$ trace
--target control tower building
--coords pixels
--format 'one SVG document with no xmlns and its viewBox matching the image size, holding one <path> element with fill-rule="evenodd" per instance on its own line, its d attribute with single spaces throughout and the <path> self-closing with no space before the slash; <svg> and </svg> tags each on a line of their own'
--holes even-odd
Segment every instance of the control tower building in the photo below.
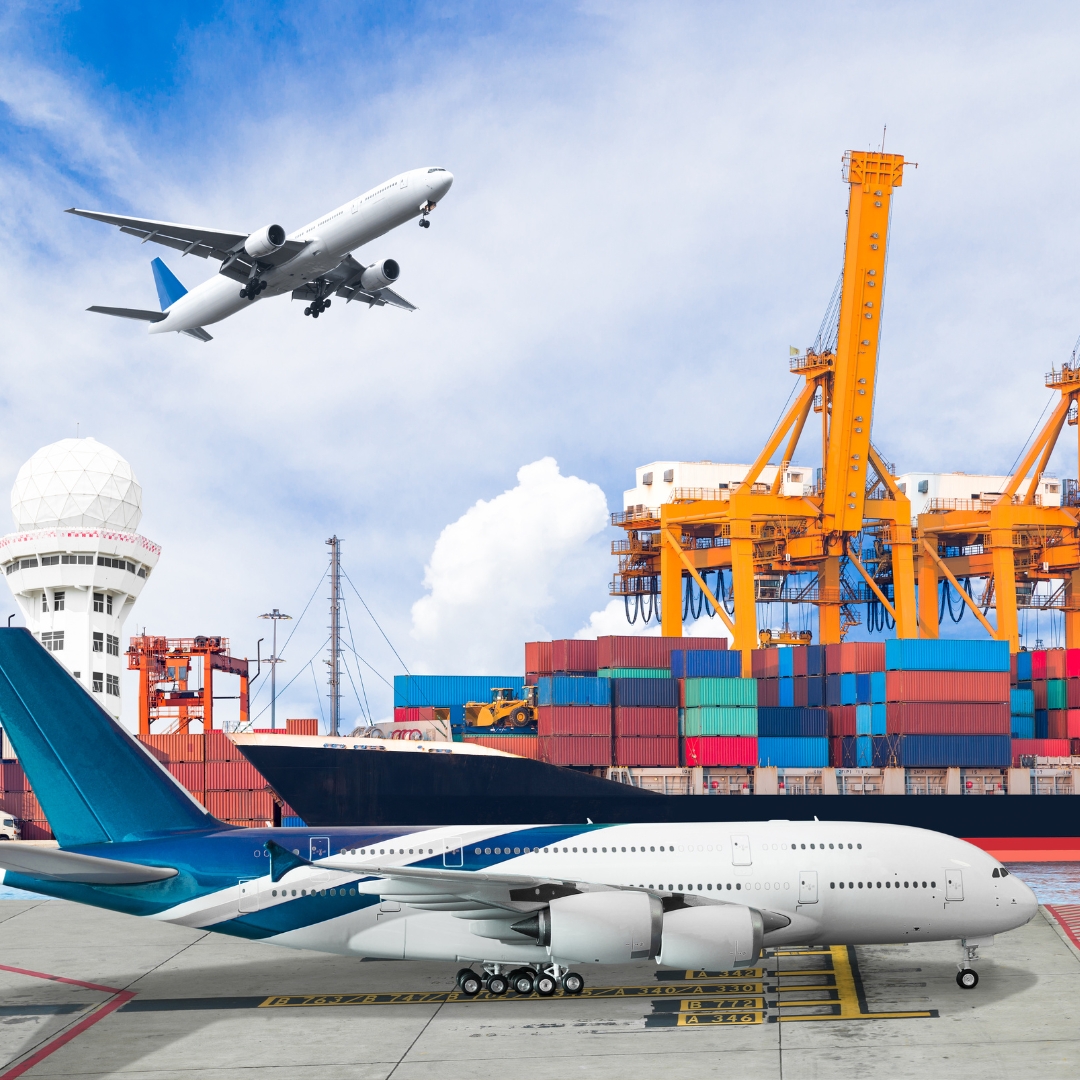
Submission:
<svg viewBox="0 0 1080 1080">
<path fill-rule="evenodd" d="M 32 633 L 115 719 L 121 715 L 121 678 L 127 664 L 121 642 L 123 625 L 160 556 L 160 547 L 136 532 L 141 519 L 141 489 L 127 460 L 92 438 L 64 439 L 38 450 L 20 469 L 10 498 L 16 531 L 0 538 L 0 566 Z"/>
</svg>

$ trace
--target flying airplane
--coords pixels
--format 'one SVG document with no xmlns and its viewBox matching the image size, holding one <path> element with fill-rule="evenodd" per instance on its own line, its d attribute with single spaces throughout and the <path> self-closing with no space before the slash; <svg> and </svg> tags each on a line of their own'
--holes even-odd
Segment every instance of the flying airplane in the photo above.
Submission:
<svg viewBox="0 0 1080 1080">
<path fill-rule="evenodd" d="M 963 989 L 976 986 L 978 948 L 1035 917 L 1039 907 L 1032 890 L 982 850 L 950 836 L 901 826 L 818 821 L 537 826 L 238 828 L 218 821 L 193 799 L 141 745 L 108 715 L 24 628 L 0 629 L 0 718 L 61 846 L 57 849 L 0 843 L 1 880 L 10 886 L 161 921 L 294 947 L 360 957 L 433 960 L 462 965 L 456 983 L 462 993 L 580 993 L 585 983 L 580 966 L 652 960 L 669 968 L 727 970 L 752 965 L 765 947 L 959 940 L 964 951 L 956 979 Z"/>
<path fill-rule="evenodd" d="M 303 313 L 317 319 L 331 304 L 331 295 L 366 303 L 369 307 L 389 305 L 411 311 L 416 308 L 392 289 L 400 274 L 400 264 L 390 257 L 365 266 L 350 253 L 417 216 L 421 227 L 430 227 L 428 216 L 451 187 L 454 176 L 441 167 L 426 167 L 399 174 L 287 236 L 279 224 L 270 224 L 250 234 L 70 208 L 69 213 L 114 225 L 123 232 L 190 254 L 222 260 L 218 275 L 188 292 L 159 258 L 152 263 L 161 311 L 93 305 L 88 311 L 148 322 L 150 335 L 176 331 L 206 341 L 213 340 L 203 327 L 232 315 L 258 299 L 286 294 L 308 302 Z"/>
</svg>

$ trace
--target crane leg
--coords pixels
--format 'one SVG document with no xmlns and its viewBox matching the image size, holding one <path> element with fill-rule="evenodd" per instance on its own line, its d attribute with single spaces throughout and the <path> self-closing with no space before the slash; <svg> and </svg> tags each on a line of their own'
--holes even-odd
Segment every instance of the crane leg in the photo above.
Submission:
<svg viewBox="0 0 1080 1080">
<path fill-rule="evenodd" d="M 750 677 L 750 660 L 752 651 L 760 645 L 757 639 L 757 618 L 754 574 L 753 541 L 749 536 L 735 537 L 736 525 L 733 521 L 732 526 L 731 552 L 734 602 L 735 608 L 735 628 L 734 647 L 742 652 L 743 677 Z M 748 535 L 750 530 L 749 522 L 745 522 L 745 530 Z"/>
<path fill-rule="evenodd" d="M 819 600 L 818 607 L 820 644 L 839 644 L 841 640 L 841 603 L 840 580 L 840 561 L 838 556 L 829 555 L 818 566 L 818 580 Z"/>
<path fill-rule="evenodd" d="M 1065 610 L 1064 614 L 1065 628 L 1065 640 L 1066 648 L 1080 648 L 1080 570 L 1072 570 L 1066 580 L 1065 595 Z"/>
<path fill-rule="evenodd" d="M 919 620 L 921 636 L 925 638 L 939 638 L 939 580 L 937 568 L 930 558 L 924 556 L 919 559 L 918 576 L 918 596 Z"/>
<path fill-rule="evenodd" d="M 914 564 L 910 526 L 903 523 L 894 523 L 891 530 L 892 536 L 892 554 L 894 597 L 894 608 L 896 612 L 896 633 L 899 638 L 917 638 L 919 619 L 916 605 Z"/>
<path fill-rule="evenodd" d="M 660 597 L 661 603 L 661 632 L 664 637 L 681 637 L 683 630 L 682 607 L 682 581 L 683 567 L 677 551 L 667 543 L 661 545 L 660 557 L 661 585 Z M 681 540 L 681 532 L 677 527 L 668 529 L 669 536 L 678 544 Z"/>
<path fill-rule="evenodd" d="M 996 636 L 998 640 L 1007 640 L 1010 644 L 1010 651 L 1015 652 L 1019 650 L 1018 616 L 1016 601 L 1016 582 L 1012 527 L 991 529 L 992 560 L 994 575 L 994 596 L 996 607 Z"/>
</svg>

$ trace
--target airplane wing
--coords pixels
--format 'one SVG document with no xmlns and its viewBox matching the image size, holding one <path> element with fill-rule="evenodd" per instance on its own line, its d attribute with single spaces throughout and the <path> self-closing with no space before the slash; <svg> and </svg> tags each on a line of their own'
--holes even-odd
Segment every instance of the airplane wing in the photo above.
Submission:
<svg viewBox="0 0 1080 1080">
<path fill-rule="evenodd" d="M 213 257 L 224 262 L 220 272 L 239 281 L 247 281 L 252 262 L 243 247 L 250 233 L 233 232 L 204 227 L 69 208 L 66 212 L 115 226 L 122 232 L 140 237 L 144 243 L 150 241 L 179 250 L 185 255 L 193 254 L 203 258 Z M 275 266 L 288 261 L 307 245 L 307 241 L 287 240 L 283 246 L 271 254 L 258 260 L 262 266 Z"/>
<path fill-rule="evenodd" d="M 356 300 L 367 303 L 369 307 L 380 306 L 393 306 L 409 311 L 415 311 L 417 307 L 389 288 L 378 290 L 364 290 L 360 285 L 360 279 L 366 267 L 349 254 L 334 269 L 324 276 L 334 289 L 335 295 L 346 299 L 346 303 Z M 292 292 L 293 299 L 313 300 L 318 298 L 314 283 L 307 283 Z"/>
</svg>

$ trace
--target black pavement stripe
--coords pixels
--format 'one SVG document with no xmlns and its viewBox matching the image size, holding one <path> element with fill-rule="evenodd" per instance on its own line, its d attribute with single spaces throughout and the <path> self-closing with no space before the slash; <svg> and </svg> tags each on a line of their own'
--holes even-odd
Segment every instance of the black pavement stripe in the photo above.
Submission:
<svg viewBox="0 0 1080 1080">
<path fill-rule="evenodd" d="M 118 1012 L 160 1012 L 194 1010 L 217 1010 L 258 1008 L 266 999 L 263 995 L 258 997 L 161 999 L 135 998 L 120 1007 Z"/>
</svg>

